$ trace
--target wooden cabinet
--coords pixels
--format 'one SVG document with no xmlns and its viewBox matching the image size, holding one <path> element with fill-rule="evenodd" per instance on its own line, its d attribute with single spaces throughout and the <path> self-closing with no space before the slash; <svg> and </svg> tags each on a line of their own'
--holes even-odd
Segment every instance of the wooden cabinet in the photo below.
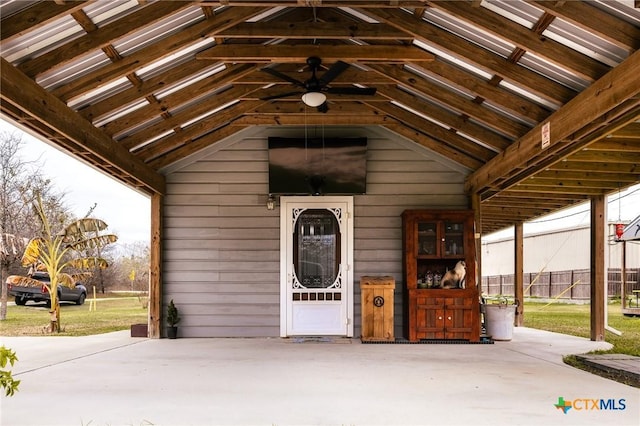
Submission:
<svg viewBox="0 0 640 426">
<path fill-rule="evenodd" d="M 473 211 L 463 210 L 407 210 L 402 213 L 403 231 L 404 278 L 405 327 L 407 336 L 410 341 L 417 341 L 423 339 L 437 339 L 478 341 L 480 335 L 479 298 L 476 281 L 475 235 Z M 464 263 L 464 278 L 460 280 L 462 269 Z"/>
</svg>

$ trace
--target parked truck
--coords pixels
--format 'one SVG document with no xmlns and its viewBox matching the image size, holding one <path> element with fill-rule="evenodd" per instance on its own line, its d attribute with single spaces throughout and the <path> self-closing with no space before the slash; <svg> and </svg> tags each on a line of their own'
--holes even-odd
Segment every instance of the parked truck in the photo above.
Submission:
<svg viewBox="0 0 640 426">
<path fill-rule="evenodd" d="M 37 272 L 29 277 L 42 283 L 40 286 L 30 284 L 28 285 L 18 276 L 12 275 L 6 279 L 9 296 L 14 296 L 16 305 L 24 305 L 30 300 L 36 302 L 40 302 L 45 301 L 50 306 L 50 295 L 47 287 L 50 281 L 47 273 Z M 74 302 L 78 305 L 82 305 L 86 298 L 87 292 L 86 288 L 81 282 L 77 282 L 74 289 L 61 284 L 57 286 L 58 301 Z"/>
</svg>

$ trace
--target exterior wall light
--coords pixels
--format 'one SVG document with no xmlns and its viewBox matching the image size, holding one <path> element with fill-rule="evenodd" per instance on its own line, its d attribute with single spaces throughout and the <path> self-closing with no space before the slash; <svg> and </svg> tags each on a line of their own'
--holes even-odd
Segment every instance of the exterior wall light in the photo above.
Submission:
<svg viewBox="0 0 640 426">
<path fill-rule="evenodd" d="M 275 198 L 273 194 L 269 194 L 268 197 L 266 205 L 268 210 L 274 210 L 275 204 Z"/>
</svg>

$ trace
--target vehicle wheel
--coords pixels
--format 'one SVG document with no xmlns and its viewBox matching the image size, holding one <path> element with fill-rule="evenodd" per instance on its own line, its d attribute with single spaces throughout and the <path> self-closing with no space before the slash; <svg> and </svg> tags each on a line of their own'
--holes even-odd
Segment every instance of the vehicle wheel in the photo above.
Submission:
<svg viewBox="0 0 640 426">
<path fill-rule="evenodd" d="M 83 293 L 81 293 L 78 300 L 76 302 L 77 305 L 80 305 L 84 304 L 86 297 L 87 296 Z"/>
<path fill-rule="evenodd" d="M 26 298 L 20 297 L 15 297 L 15 301 L 16 305 L 22 306 L 26 304 L 27 300 Z"/>
</svg>

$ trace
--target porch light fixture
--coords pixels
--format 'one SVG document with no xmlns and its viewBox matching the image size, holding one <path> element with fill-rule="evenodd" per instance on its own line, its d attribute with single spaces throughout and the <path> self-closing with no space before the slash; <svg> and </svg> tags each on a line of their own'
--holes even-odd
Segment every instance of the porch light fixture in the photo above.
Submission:
<svg viewBox="0 0 640 426">
<path fill-rule="evenodd" d="M 320 92 L 311 91 L 306 93 L 302 95 L 302 100 L 307 106 L 312 107 L 317 107 L 325 103 L 326 99 L 326 95 Z"/>
<path fill-rule="evenodd" d="M 275 196 L 274 198 L 273 194 L 269 194 L 266 205 L 268 210 L 274 210 L 275 204 Z"/>
</svg>

